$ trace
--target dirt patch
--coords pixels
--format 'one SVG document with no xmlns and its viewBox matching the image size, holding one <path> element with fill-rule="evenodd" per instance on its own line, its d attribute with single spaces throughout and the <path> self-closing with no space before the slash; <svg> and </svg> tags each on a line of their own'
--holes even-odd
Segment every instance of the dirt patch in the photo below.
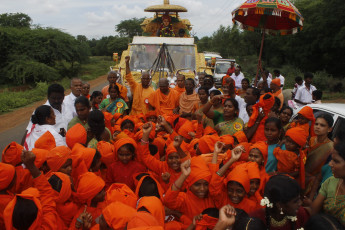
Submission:
<svg viewBox="0 0 345 230">
<path fill-rule="evenodd" d="M 0 132 L 2 132 L 12 128 L 24 122 L 27 122 L 28 120 L 35 108 L 45 103 L 47 99 L 44 99 L 44 100 L 36 102 L 25 107 L 20 108 L 8 113 L 1 115 L 0 116 L 1 123 L 0 128 Z M 90 84 L 91 88 L 96 87 L 101 84 L 107 81 L 107 75 L 103 75 L 93 80 L 87 82 Z M 70 89 L 69 89 L 65 91 L 65 95 L 67 95 L 70 93 Z"/>
</svg>

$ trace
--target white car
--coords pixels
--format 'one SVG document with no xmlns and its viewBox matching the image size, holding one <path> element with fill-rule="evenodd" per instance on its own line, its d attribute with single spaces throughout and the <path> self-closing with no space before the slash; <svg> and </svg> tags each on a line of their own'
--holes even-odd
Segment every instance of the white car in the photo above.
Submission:
<svg viewBox="0 0 345 230">
<path fill-rule="evenodd" d="M 319 115 L 319 114 L 324 113 L 328 114 L 332 116 L 334 120 L 333 129 L 331 134 L 332 140 L 337 132 L 341 127 L 345 127 L 345 104 L 335 103 L 325 103 L 323 104 L 311 104 L 307 105 L 310 106 L 313 110 L 313 111 L 315 118 Z M 302 107 L 294 111 L 294 114 L 291 119 L 292 121 L 297 115 L 297 114 Z"/>
<path fill-rule="evenodd" d="M 214 72 L 214 80 L 216 87 L 216 88 L 220 88 L 222 85 L 222 79 L 226 74 L 228 70 L 231 66 L 231 62 L 236 62 L 235 59 L 219 59 L 217 60 L 216 60 Z"/>
</svg>

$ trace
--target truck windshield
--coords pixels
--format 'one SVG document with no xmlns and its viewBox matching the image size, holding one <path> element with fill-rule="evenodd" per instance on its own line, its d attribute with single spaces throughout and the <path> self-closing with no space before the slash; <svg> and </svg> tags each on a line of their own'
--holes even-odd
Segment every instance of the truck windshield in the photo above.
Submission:
<svg viewBox="0 0 345 230">
<path fill-rule="evenodd" d="M 231 62 L 227 63 L 223 62 L 225 63 L 216 63 L 215 72 L 217 74 L 226 74 L 228 69 L 230 68 L 230 63 Z"/>
<path fill-rule="evenodd" d="M 130 68 L 133 70 L 146 70 L 150 69 L 157 57 L 160 49 L 160 45 L 156 44 L 132 44 L 130 50 L 130 55 L 131 59 L 130 64 Z M 168 50 L 176 68 L 176 70 L 181 69 L 188 69 L 195 70 L 196 66 L 195 53 L 195 49 L 194 45 L 168 45 Z"/>
</svg>

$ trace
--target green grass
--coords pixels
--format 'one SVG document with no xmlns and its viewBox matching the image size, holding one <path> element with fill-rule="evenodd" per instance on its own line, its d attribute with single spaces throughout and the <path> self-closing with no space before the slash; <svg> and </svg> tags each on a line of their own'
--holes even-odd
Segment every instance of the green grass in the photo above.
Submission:
<svg viewBox="0 0 345 230">
<path fill-rule="evenodd" d="M 11 85 L 7 85 L 0 88 L 4 90 L 0 93 L 0 114 L 12 111 L 17 108 L 27 106 L 35 102 L 45 99 L 47 95 L 47 90 L 50 83 L 44 82 L 39 82 L 34 86 L 28 90 L 16 92 L 12 92 L 7 88 Z M 109 70 L 109 66 L 114 64 L 110 57 L 91 57 L 88 63 L 82 65 L 78 77 L 85 81 L 92 80 L 102 75 L 106 74 Z M 70 84 L 70 79 L 64 78 L 56 82 L 62 85 L 66 89 L 68 89 Z"/>
</svg>

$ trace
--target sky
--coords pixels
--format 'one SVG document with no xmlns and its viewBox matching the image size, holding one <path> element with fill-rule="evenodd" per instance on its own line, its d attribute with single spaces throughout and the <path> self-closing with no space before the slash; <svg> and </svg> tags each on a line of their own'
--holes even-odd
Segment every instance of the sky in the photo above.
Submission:
<svg viewBox="0 0 345 230">
<path fill-rule="evenodd" d="M 119 24 L 122 20 L 126 20 L 135 17 L 139 18 L 144 17 L 152 17 L 154 13 L 144 12 L 145 8 L 152 5 L 158 5 L 163 4 L 163 0 L 66 0 L 1 0 L 0 13 L 14 13 L 18 12 L 28 14 L 32 19 L 34 24 L 44 27 L 52 27 L 57 28 L 72 35 L 86 35 L 89 39 L 94 38 L 98 39 L 104 36 L 116 35 L 115 29 L 115 25 Z M 189 19 L 193 27 L 193 33 L 200 38 L 204 36 L 209 36 L 218 29 L 220 25 L 228 26 L 232 24 L 231 15 L 231 11 L 245 1 L 243 0 L 170 0 L 170 4 L 180 5 L 188 9 L 188 13 L 180 13 L 181 18 Z"/>
</svg>

